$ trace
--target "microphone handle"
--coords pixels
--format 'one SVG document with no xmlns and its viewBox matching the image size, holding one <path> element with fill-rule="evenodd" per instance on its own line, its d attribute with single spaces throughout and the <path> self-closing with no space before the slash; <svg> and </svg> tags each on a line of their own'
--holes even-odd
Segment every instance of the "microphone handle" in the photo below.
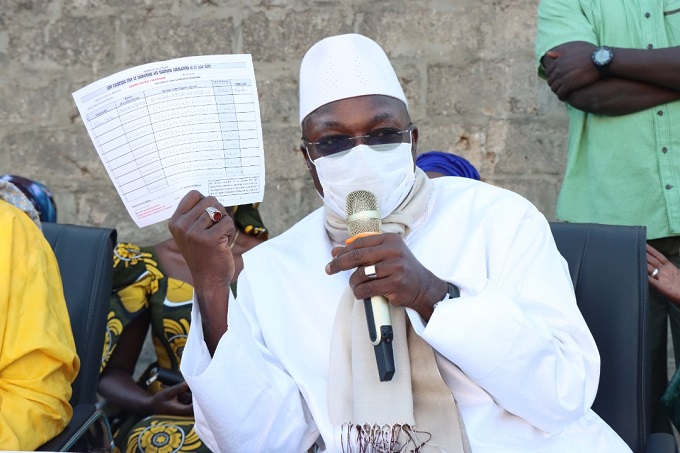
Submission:
<svg viewBox="0 0 680 453">
<path fill-rule="evenodd" d="M 369 336 L 375 352 L 379 376 L 381 382 L 392 380 L 395 371 L 395 367 L 392 344 L 393 334 L 389 305 L 387 299 L 383 296 L 373 296 L 364 300 Z"/>
</svg>

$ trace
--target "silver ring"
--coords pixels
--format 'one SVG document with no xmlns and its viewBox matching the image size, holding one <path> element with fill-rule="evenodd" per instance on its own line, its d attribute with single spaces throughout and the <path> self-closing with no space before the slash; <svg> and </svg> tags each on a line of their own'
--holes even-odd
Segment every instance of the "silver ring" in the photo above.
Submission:
<svg viewBox="0 0 680 453">
<path fill-rule="evenodd" d="M 217 208 L 210 206 L 205 209 L 206 212 L 211 220 L 215 223 L 219 222 L 223 216 L 223 215 Z"/>
<path fill-rule="evenodd" d="M 364 267 L 364 272 L 365 276 L 371 279 L 377 278 L 377 275 L 375 265 L 372 265 Z"/>
<path fill-rule="evenodd" d="M 654 268 L 653 272 L 651 273 L 651 277 L 654 278 L 658 278 L 659 270 L 658 268 Z"/>
</svg>

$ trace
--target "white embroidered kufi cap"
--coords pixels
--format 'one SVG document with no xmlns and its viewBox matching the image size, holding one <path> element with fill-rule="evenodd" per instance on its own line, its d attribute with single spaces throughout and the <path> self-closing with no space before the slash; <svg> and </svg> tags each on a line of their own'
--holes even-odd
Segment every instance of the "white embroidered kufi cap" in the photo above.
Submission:
<svg viewBox="0 0 680 453">
<path fill-rule="evenodd" d="M 396 98 L 408 105 L 402 88 L 387 55 L 379 45 L 367 37 L 357 34 L 346 34 L 323 39 L 310 48 L 302 60 L 300 70 L 300 125 L 306 116 L 321 106 L 337 100 L 366 95 L 384 95 Z"/>
</svg>

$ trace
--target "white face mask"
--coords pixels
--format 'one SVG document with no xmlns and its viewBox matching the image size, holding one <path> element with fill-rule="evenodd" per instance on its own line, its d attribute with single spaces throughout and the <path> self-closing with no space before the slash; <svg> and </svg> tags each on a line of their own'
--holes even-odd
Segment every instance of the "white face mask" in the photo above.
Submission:
<svg viewBox="0 0 680 453">
<path fill-rule="evenodd" d="M 406 197 L 413 186 L 415 177 L 411 143 L 402 143 L 396 146 L 394 144 L 373 146 L 359 145 L 349 150 L 336 155 L 318 158 L 313 162 L 324 194 L 323 199 L 325 204 L 341 217 L 346 218 L 346 199 L 348 194 L 356 190 L 367 190 L 376 196 L 382 219 L 387 217 Z"/>
</svg>

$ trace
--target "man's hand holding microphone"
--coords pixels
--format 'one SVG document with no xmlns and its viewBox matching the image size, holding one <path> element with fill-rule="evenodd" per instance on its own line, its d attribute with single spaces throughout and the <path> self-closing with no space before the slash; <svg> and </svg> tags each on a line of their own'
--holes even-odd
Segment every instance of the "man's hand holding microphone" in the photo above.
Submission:
<svg viewBox="0 0 680 453">
<path fill-rule="evenodd" d="M 346 208 L 347 216 L 346 220 L 349 236 L 345 246 L 331 249 L 333 259 L 326 267 L 326 273 L 330 275 L 343 271 L 357 268 L 350 277 L 349 283 L 357 300 L 364 300 L 370 341 L 374 346 L 380 381 L 390 381 L 395 371 L 392 347 L 393 335 L 389 307 L 390 303 L 396 306 L 413 308 L 427 322 L 432 315 L 434 304 L 444 298 L 448 291 L 448 285 L 423 266 L 411 252 L 398 234 L 390 233 L 381 233 L 381 219 L 375 195 L 365 190 L 356 190 L 347 196 Z"/>
</svg>

